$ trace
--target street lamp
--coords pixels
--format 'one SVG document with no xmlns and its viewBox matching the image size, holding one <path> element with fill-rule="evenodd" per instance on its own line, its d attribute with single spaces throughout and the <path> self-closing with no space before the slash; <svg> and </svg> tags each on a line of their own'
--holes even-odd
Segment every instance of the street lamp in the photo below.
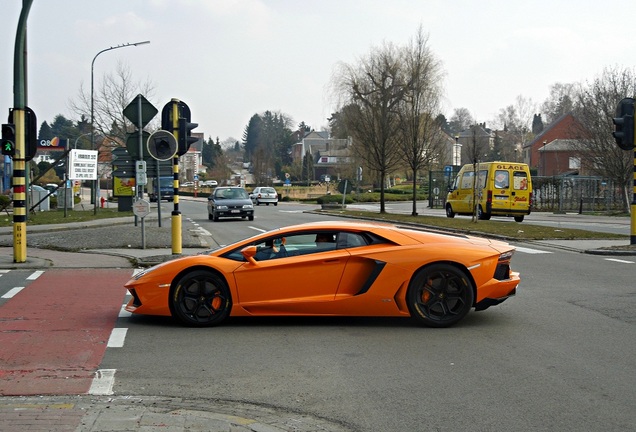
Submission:
<svg viewBox="0 0 636 432">
<path fill-rule="evenodd" d="M 95 55 L 92 61 L 91 66 L 91 149 L 95 151 L 94 128 L 94 64 L 97 57 L 104 52 L 116 49 L 147 44 L 151 41 L 141 41 L 143 42 L 129 43 L 123 44 L 107 48 L 100 51 Z M 96 214 L 97 204 L 97 193 L 99 182 L 98 184 L 99 178 L 95 182 L 91 196 L 94 206 L 94 214 Z"/>
<path fill-rule="evenodd" d="M 456 166 L 460 166 L 461 164 L 461 152 L 462 144 L 459 144 L 458 139 L 459 141 L 459 137 L 457 134 L 455 137 L 455 143 L 453 146 L 453 165 Z"/>
</svg>

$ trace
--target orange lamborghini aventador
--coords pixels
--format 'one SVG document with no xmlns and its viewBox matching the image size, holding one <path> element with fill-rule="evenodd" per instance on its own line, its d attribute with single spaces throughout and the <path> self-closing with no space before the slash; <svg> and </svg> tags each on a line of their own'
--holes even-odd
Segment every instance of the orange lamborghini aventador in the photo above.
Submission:
<svg viewBox="0 0 636 432">
<path fill-rule="evenodd" d="M 433 327 L 447 327 L 458 322 L 473 308 L 481 311 L 514 295 L 520 280 L 518 273 L 511 270 L 510 263 L 515 248 L 503 242 L 463 235 L 455 235 L 390 224 L 338 221 L 310 223 L 286 227 L 263 233 L 216 250 L 176 259 L 147 269 L 135 275 L 125 286 L 133 296 L 125 308 L 131 313 L 172 316 L 187 326 L 216 326 L 230 316 L 362 316 L 409 317 L 422 324 Z"/>
</svg>

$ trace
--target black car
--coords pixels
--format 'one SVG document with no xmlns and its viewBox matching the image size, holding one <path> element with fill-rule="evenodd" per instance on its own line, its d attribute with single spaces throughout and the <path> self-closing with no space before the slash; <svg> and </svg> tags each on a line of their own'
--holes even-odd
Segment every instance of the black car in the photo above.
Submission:
<svg viewBox="0 0 636 432">
<path fill-rule="evenodd" d="M 254 209 L 252 201 L 244 188 L 240 187 L 217 187 L 208 198 L 208 214 L 209 220 L 217 221 L 222 217 L 236 217 L 247 218 L 251 221 L 254 220 Z"/>
</svg>

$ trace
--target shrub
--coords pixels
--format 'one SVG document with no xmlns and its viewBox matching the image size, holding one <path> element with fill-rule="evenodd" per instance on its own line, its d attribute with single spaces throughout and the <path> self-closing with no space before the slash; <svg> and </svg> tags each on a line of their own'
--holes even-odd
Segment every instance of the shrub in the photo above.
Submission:
<svg viewBox="0 0 636 432">
<path fill-rule="evenodd" d="M 320 204 L 333 203 L 337 203 L 341 204 L 343 199 L 342 195 L 338 194 L 339 195 L 330 194 L 332 195 L 324 195 L 320 197 L 317 198 L 317 202 Z M 345 204 L 350 204 L 354 202 L 352 197 L 348 194 L 345 198 Z"/>
</svg>

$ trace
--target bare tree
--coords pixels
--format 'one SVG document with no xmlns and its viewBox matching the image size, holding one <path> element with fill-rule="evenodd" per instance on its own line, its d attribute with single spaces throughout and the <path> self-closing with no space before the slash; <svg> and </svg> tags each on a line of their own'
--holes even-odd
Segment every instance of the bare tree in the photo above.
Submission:
<svg viewBox="0 0 636 432">
<path fill-rule="evenodd" d="M 443 152 L 443 141 L 441 137 L 443 133 L 436 120 L 439 110 L 442 93 L 441 82 L 443 74 L 441 63 L 432 52 L 428 45 L 428 37 L 424 35 L 420 26 L 415 37 L 403 51 L 406 89 L 403 100 L 399 107 L 400 130 L 399 139 L 400 148 L 403 159 L 412 172 L 413 182 L 413 192 L 412 215 L 417 215 L 416 205 L 417 201 L 417 172 L 431 165 L 435 160 L 439 160 Z"/>
<path fill-rule="evenodd" d="M 541 106 L 541 111 L 544 115 L 547 125 L 553 122 L 563 115 L 571 112 L 574 110 L 574 106 L 577 96 L 577 86 L 572 83 L 556 83 L 550 86 L 550 96 L 545 100 Z"/>
<path fill-rule="evenodd" d="M 514 137 L 516 142 L 516 146 L 520 149 L 528 142 L 532 139 L 532 124 L 537 108 L 536 104 L 529 98 L 518 95 L 515 100 L 514 104 L 500 110 L 493 123 L 496 128 L 506 131 Z"/>
<path fill-rule="evenodd" d="M 152 101 L 154 94 L 154 86 L 150 81 L 140 82 L 134 82 L 132 72 L 128 66 L 120 62 L 113 74 L 104 75 L 100 81 L 100 85 L 94 91 L 93 97 L 94 117 L 94 126 L 97 134 L 125 144 L 128 133 L 134 131 L 135 127 L 123 115 L 124 108 L 129 105 L 138 94 L 142 94 L 147 100 Z M 81 85 L 77 99 L 69 101 L 70 109 L 79 116 L 84 116 L 90 120 L 91 108 L 91 96 L 90 89 L 86 89 Z M 150 129 L 156 128 L 160 121 L 158 115 L 150 125 Z M 161 107 L 156 107 L 161 112 Z"/>
<path fill-rule="evenodd" d="M 369 55 L 361 60 L 357 65 L 341 64 L 333 82 L 334 90 L 342 101 L 344 121 L 353 138 L 353 150 L 366 164 L 371 169 L 378 172 L 380 179 L 380 212 L 385 213 L 384 180 L 389 172 L 397 166 L 400 160 L 396 137 L 399 125 L 398 106 L 403 99 L 406 89 L 399 51 L 392 44 L 386 44 L 379 48 L 372 49 Z"/>
<path fill-rule="evenodd" d="M 485 129 L 480 125 L 475 124 L 470 127 L 470 136 L 465 151 L 473 165 L 473 184 L 472 188 L 473 192 L 472 201 L 473 207 L 472 218 L 472 222 L 477 222 L 477 212 L 479 199 L 477 194 L 481 193 L 481 186 L 478 182 L 479 164 L 490 150 L 490 137 Z"/>
<path fill-rule="evenodd" d="M 612 120 L 616 113 L 616 108 L 620 100 L 626 97 L 632 97 L 636 92 L 636 69 L 617 68 L 606 68 L 593 82 L 584 84 L 580 86 L 576 102 L 578 108 L 575 113 L 583 126 L 576 131 L 577 138 L 582 164 L 593 173 L 611 179 L 615 184 L 623 189 L 625 210 L 629 211 L 629 187 L 632 183 L 633 159 L 633 153 L 619 149 L 612 136 L 614 128 Z"/>
<path fill-rule="evenodd" d="M 449 123 L 449 127 L 451 134 L 457 134 L 471 127 L 471 125 L 475 124 L 476 122 L 469 110 L 462 107 L 454 109 L 454 112 L 450 119 Z"/>
</svg>

